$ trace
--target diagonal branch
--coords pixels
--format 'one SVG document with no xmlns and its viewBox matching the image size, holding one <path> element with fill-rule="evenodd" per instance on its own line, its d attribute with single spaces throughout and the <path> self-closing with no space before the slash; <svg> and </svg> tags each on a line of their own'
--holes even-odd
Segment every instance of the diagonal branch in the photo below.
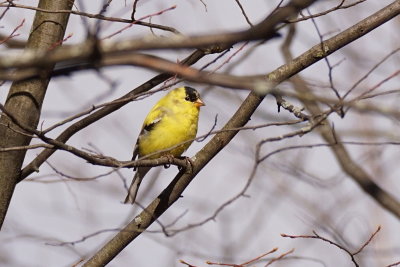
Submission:
<svg viewBox="0 0 400 267">
<path fill-rule="evenodd" d="M 399 218 L 400 218 L 400 201 L 394 197 L 380 187 L 374 182 L 372 177 L 366 172 L 364 168 L 355 162 L 352 158 L 341 140 L 341 138 L 335 134 L 333 127 L 328 123 L 319 128 L 321 136 L 327 143 L 331 145 L 330 147 L 342 169 L 348 175 L 368 194 L 378 203 L 387 210 Z M 304 80 L 299 76 L 292 77 L 292 82 L 299 94 L 309 96 L 308 100 L 302 100 L 303 104 L 313 117 L 323 112 L 316 101 L 314 99 L 313 101 L 314 95 Z M 395 10 L 394 6 L 397 6 L 397 15 L 400 11 L 400 1 L 396 1 L 396 3 L 391 4 L 363 21 L 363 27 L 367 23 L 374 24 L 379 17 L 387 12 Z M 292 56 L 288 44 L 282 49 L 287 61 L 293 62 Z M 348 33 L 354 36 L 354 35 L 364 31 L 358 26 L 361 22 L 354 26 L 354 29 Z M 340 110 L 343 106 L 337 106 L 336 109 Z M 325 41 L 320 45 L 325 46 Z"/>
<path fill-rule="evenodd" d="M 104 265 L 110 262 L 113 258 L 146 229 L 176 201 L 177 201 L 185 189 L 206 164 L 233 139 L 237 132 L 222 132 L 216 135 L 205 145 L 203 149 L 196 154 L 191 173 L 180 172 L 162 193 L 148 205 L 146 209 L 138 215 L 112 239 L 107 243 L 90 259 L 86 262 L 84 266 L 97 266 Z M 315 53 L 321 48 L 320 44 L 267 75 L 266 79 L 275 83 L 279 83 L 313 64 L 321 59 L 328 54 L 332 53 L 349 43 L 359 38 L 398 14 L 400 10 L 400 1 L 396 1 L 398 2 L 388 6 L 355 25 L 326 41 L 330 44 L 328 52 L 316 58 Z M 243 126 L 247 123 L 251 116 L 260 104 L 264 97 L 251 92 L 236 112 L 224 127 L 230 129 Z M 362 31 L 358 30 L 360 27 L 362 23 Z"/>
</svg>

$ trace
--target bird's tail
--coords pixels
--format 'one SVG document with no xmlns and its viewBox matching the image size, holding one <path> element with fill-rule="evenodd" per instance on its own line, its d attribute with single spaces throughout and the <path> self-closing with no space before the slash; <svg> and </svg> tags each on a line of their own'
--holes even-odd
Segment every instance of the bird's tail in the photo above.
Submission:
<svg viewBox="0 0 400 267">
<path fill-rule="evenodd" d="M 150 169 L 150 167 L 139 167 L 133 179 L 128 191 L 128 195 L 126 197 L 124 201 L 125 204 L 134 204 L 137 194 L 139 188 L 142 181 L 144 177 Z"/>
</svg>

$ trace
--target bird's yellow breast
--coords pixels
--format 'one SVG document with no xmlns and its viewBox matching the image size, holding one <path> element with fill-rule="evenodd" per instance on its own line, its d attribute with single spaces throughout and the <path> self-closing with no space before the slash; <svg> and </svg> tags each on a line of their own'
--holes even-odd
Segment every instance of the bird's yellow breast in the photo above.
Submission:
<svg viewBox="0 0 400 267">
<path fill-rule="evenodd" d="M 171 106 L 166 107 L 162 104 L 162 109 L 163 115 L 159 122 L 155 123 L 154 128 L 146 132 L 140 137 L 139 144 L 139 157 L 143 157 L 155 153 L 157 153 L 148 158 L 157 158 L 164 155 L 171 155 L 175 157 L 180 156 L 190 145 L 196 136 L 198 123 L 199 109 L 193 106 L 192 103 L 186 102 L 181 103 L 175 103 Z M 161 107 L 155 106 L 153 110 L 157 113 L 156 109 Z M 148 122 L 152 120 L 152 118 L 145 118 Z M 149 112 L 153 114 L 155 112 Z M 159 153 L 156 152 L 162 151 Z"/>
</svg>

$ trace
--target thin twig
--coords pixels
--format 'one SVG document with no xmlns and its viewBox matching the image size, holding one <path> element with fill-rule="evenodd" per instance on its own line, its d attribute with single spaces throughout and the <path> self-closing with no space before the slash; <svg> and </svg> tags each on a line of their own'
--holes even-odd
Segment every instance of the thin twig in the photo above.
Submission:
<svg viewBox="0 0 400 267">
<path fill-rule="evenodd" d="M 142 17 L 138 19 L 133 21 L 128 25 L 113 33 L 109 35 L 102 38 L 102 40 L 108 39 L 130 28 L 134 25 L 143 20 L 149 18 L 160 15 L 168 11 L 172 10 L 176 8 L 176 5 L 173 6 L 160 11 Z"/>
<path fill-rule="evenodd" d="M 244 9 L 239 0 L 235 0 L 241 11 L 246 20 L 246 22 L 251 26 L 249 27 L 253 27 L 253 25 L 249 19 Z"/>
<path fill-rule="evenodd" d="M 15 34 L 18 29 L 19 29 L 24 25 L 25 21 L 25 19 L 23 19 L 19 25 L 15 28 L 14 29 L 9 36 L 8 36 L 2 40 L 0 40 L 0 45 L 7 42 L 8 41 L 13 38 L 17 36 L 19 36 L 19 34 Z"/>
<path fill-rule="evenodd" d="M 354 257 L 358 254 L 368 245 L 369 245 L 372 240 L 381 229 L 381 226 L 378 226 L 377 230 L 373 233 L 372 233 L 370 237 L 357 251 L 352 253 L 352 252 L 343 246 L 327 238 L 320 236 L 316 231 L 312 231 L 314 235 L 293 235 L 281 234 L 282 237 L 286 237 L 294 239 L 298 238 L 313 239 L 318 239 L 333 245 L 347 253 L 350 257 L 353 263 L 356 267 L 360 266 L 359 265 Z"/>
<path fill-rule="evenodd" d="M 31 6 L 17 4 L 13 3 L 13 5 L 5 4 L 0 4 L 0 7 L 6 7 L 10 8 L 11 7 L 17 8 L 26 9 L 48 13 L 66 13 L 81 16 L 108 21 L 115 22 L 128 23 L 132 23 L 132 19 L 126 19 L 111 17 L 104 16 L 100 14 L 91 14 L 89 13 L 72 10 L 49 10 L 35 7 Z M 177 34 L 180 32 L 175 29 L 174 28 L 162 25 L 148 23 L 140 21 L 138 21 L 134 24 L 138 25 L 155 28 L 166 31 L 172 32 Z"/>
</svg>

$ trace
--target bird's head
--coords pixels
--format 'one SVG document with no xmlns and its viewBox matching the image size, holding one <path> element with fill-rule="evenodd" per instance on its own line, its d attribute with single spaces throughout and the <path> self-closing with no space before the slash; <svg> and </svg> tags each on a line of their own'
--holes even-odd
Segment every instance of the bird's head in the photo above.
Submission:
<svg viewBox="0 0 400 267">
<path fill-rule="evenodd" d="M 172 98 L 181 103 L 188 103 L 188 102 L 194 105 L 195 107 L 200 108 L 201 106 L 205 106 L 205 104 L 200 97 L 200 96 L 197 90 L 191 87 L 185 86 L 177 88 L 170 92 Z"/>
<path fill-rule="evenodd" d="M 191 87 L 186 86 L 182 88 L 186 89 L 185 90 L 185 100 L 190 102 L 194 103 L 195 106 L 199 108 L 202 106 L 205 106 L 205 104 L 201 99 L 199 94 L 198 91 Z"/>
</svg>

